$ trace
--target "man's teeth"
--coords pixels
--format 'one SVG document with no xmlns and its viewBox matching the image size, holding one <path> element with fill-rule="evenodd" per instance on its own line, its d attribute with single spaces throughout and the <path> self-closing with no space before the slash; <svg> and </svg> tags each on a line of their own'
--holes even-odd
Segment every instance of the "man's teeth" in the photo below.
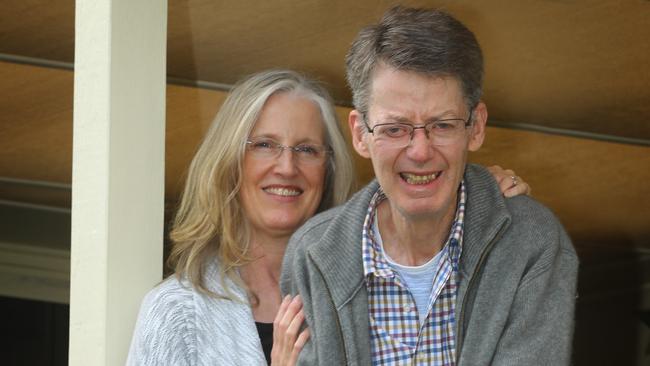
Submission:
<svg viewBox="0 0 650 366">
<path fill-rule="evenodd" d="M 437 178 L 437 173 L 433 173 L 428 175 L 419 175 L 408 173 L 401 173 L 402 177 L 406 180 L 407 183 L 417 185 L 426 184 L 432 181 Z"/>
<path fill-rule="evenodd" d="M 298 190 L 291 189 L 285 188 L 279 188 L 271 187 L 269 188 L 265 188 L 264 190 L 268 193 L 269 193 L 282 196 L 296 196 L 302 193 Z"/>
</svg>

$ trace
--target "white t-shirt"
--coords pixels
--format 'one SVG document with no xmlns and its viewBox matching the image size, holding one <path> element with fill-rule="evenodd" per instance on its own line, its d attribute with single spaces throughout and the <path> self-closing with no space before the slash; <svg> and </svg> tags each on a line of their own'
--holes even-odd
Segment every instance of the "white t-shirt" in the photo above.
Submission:
<svg viewBox="0 0 650 366">
<path fill-rule="evenodd" d="M 406 266 L 395 262 L 384 249 L 383 242 L 377 224 L 377 219 L 373 224 L 373 231 L 377 244 L 380 246 L 382 254 L 393 271 L 397 273 L 400 279 L 406 285 L 416 304 L 419 317 L 419 323 L 423 324 L 428 314 L 431 303 L 434 279 L 436 275 L 436 271 L 443 251 L 438 252 L 433 258 L 423 265 L 417 266 Z"/>
</svg>

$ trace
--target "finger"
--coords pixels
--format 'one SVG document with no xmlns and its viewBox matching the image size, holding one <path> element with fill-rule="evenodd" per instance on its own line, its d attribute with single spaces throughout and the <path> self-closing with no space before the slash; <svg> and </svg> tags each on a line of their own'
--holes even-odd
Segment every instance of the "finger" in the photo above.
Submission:
<svg viewBox="0 0 650 366">
<path fill-rule="evenodd" d="M 280 307 L 275 317 L 273 322 L 274 326 L 273 331 L 273 338 L 277 340 L 281 320 L 282 320 L 292 299 L 290 295 L 286 295 L 281 303 Z"/>
<path fill-rule="evenodd" d="M 274 345 L 273 347 L 278 349 L 280 360 L 286 360 L 290 355 L 292 347 L 303 320 L 301 311 L 302 307 L 302 301 L 299 295 L 291 300 L 287 307 L 281 319 L 278 323 L 277 329 L 277 333 L 274 332 L 277 338 L 274 338 Z M 292 326 L 297 320 L 298 324 Z"/>
<path fill-rule="evenodd" d="M 287 365 L 293 366 L 297 364 L 297 360 L 301 350 L 303 349 L 310 336 L 309 330 L 305 328 L 298 337 L 294 344 L 293 350 L 287 363 Z"/>
<path fill-rule="evenodd" d="M 271 358 L 273 363 L 276 364 L 281 365 L 283 361 L 281 358 L 284 345 L 284 339 L 283 334 L 281 330 L 280 323 L 282 320 L 292 299 L 290 295 L 286 295 L 283 300 L 277 313 L 273 323 L 273 343 L 271 353 Z"/>
<path fill-rule="evenodd" d="M 284 346 L 285 358 L 289 357 L 292 351 L 299 333 L 300 332 L 300 328 L 304 320 L 304 315 L 301 309 L 292 320 L 284 335 Z"/>
<path fill-rule="evenodd" d="M 502 179 L 508 177 L 512 175 L 515 175 L 515 172 L 511 169 L 504 169 L 501 167 L 497 165 L 494 166 L 490 167 L 489 166 L 488 170 L 494 177 L 495 175 L 495 179 Z"/>
<path fill-rule="evenodd" d="M 304 320 L 304 315 L 302 311 L 302 304 L 301 300 L 298 296 L 293 299 L 283 319 L 283 321 L 286 325 L 283 332 L 284 333 L 280 336 L 284 338 L 283 343 L 285 351 L 289 351 L 286 354 L 288 355 L 293 345 L 300 330 L 300 328 Z"/>
<path fill-rule="evenodd" d="M 496 165 L 494 166 L 488 167 L 487 169 L 497 182 L 500 183 L 502 179 L 503 175 L 503 170 L 500 166 Z"/>
<path fill-rule="evenodd" d="M 519 185 L 521 184 L 521 181 L 517 176 L 513 175 L 504 176 L 500 177 L 500 180 L 497 180 L 499 187 L 500 191 L 505 195 L 509 190 L 515 188 Z M 515 189 L 515 192 L 519 192 L 519 190 Z"/>
<path fill-rule="evenodd" d="M 516 173 L 513 170 L 509 169 L 505 169 L 507 170 L 503 170 L 500 175 L 500 179 L 503 181 L 508 181 L 509 179 L 512 183 L 512 177 L 516 177 Z"/>
<path fill-rule="evenodd" d="M 285 340 L 292 345 L 296 340 L 302 324 L 304 320 L 304 314 L 302 310 L 300 310 L 291 321 L 291 322 L 285 334 Z"/>
<path fill-rule="evenodd" d="M 503 169 L 501 166 L 497 165 L 492 165 L 494 166 L 487 167 L 487 169 L 491 174 L 495 175 L 504 170 Z"/>
<path fill-rule="evenodd" d="M 274 323 L 281 320 L 289 305 L 292 299 L 290 295 L 286 295 L 283 299 L 281 303 L 277 313 L 274 319 Z"/>
<path fill-rule="evenodd" d="M 487 167 L 488 170 L 497 182 L 500 183 L 505 180 L 516 174 L 511 169 L 507 169 L 505 170 L 499 166 L 495 165 L 488 168 Z"/>
<path fill-rule="evenodd" d="M 282 331 L 286 331 L 287 328 L 293 319 L 296 315 L 302 308 L 302 301 L 300 295 L 296 295 L 289 303 L 279 323 L 280 327 Z"/>
<path fill-rule="evenodd" d="M 514 187 L 512 179 L 509 177 L 507 178 L 501 177 L 497 180 L 500 191 L 503 193 L 507 192 L 511 187 Z"/>
<path fill-rule="evenodd" d="M 523 182 L 519 182 L 518 184 L 509 188 L 504 192 L 504 196 L 507 197 L 513 197 L 519 195 L 530 195 L 531 189 L 529 185 L 527 183 Z"/>
</svg>

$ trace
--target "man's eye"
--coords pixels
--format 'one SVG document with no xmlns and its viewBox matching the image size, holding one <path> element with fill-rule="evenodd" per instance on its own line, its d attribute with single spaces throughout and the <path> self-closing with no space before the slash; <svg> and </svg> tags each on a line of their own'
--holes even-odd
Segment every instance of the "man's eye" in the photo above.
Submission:
<svg viewBox="0 0 650 366">
<path fill-rule="evenodd" d="M 407 134 L 408 134 L 408 128 L 404 126 L 397 125 L 394 125 L 390 126 L 385 126 L 385 127 L 382 131 L 382 133 L 390 137 L 401 137 Z"/>
<path fill-rule="evenodd" d="M 319 150 L 317 147 L 310 145 L 305 144 L 301 144 L 301 145 L 296 146 L 294 150 L 299 153 L 307 155 L 317 155 Z"/>
<path fill-rule="evenodd" d="M 442 122 L 437 122 L 433 123 L 432 128 L 434 130 L 442 131 L 455 129 L 457 125 L 455 123 L 451 122 L 447 122 L 441 121 Z"/>
</svg>

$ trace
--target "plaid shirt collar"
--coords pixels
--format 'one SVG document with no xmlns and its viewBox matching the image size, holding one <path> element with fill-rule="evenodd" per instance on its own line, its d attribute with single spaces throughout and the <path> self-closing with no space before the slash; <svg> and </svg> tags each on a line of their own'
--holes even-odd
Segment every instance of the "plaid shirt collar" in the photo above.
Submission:
<svg viewBox="0 0 650 366">
<path fill-rule="evenodd" d="M 369 205 L 363 227 L 362 236 L 362 249 L 363 257 L 364 275 L 367 279 L 371 274 L 378 277 L 390 278 L 396 276 L 389 265 L 373 233 L 373 226 L 376 219 L 376 214 L 379 204 L 387 198 L 380 186 L 372 198 Z M 460 183 L 459 194 L 455 218 L 451 226 L 450 234 L 445 243 L 442 250 L 448 252 L 446 257 L 448 257 L 455 272 L 457 272 L 462 248 L 462 240 L 464 216 L 466 204 L 466 192 L 464 180 Z"/>
</svg>

